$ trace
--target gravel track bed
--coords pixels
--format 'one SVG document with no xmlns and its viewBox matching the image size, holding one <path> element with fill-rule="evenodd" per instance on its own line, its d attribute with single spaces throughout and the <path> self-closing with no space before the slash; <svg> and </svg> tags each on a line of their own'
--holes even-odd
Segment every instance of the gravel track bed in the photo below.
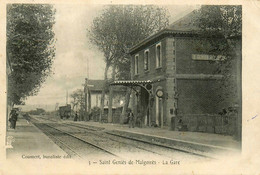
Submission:
<svg viewBox="0 0 260 175">
<path fill-rule="evenodd" d="M 37 126 L 40 129 L 56 143 L 56 144 L 73 158 L 80 158 L 73 152 L 76 152 L 81 158 L 90 160 L 91 159 L 95 159 L 104 157 L 108 158 L 113 158 L 115 157 L 103 151 L 98 149 L 95 147 L 77 139 L 73 137 L 55 129 L 48 126 L 44 123 L 34 123 L 36 127 Z M 69 149 L 63 144 L 61 144 L 64 143 L 70 147 L 70 149 Z M 57 138 L 62 142 L 62 143 L 58 142 L 56 138 Z M 54 135 L 55 138 L 53 138 Z"/>
<path fill-rule="evenodd" d="M 127 159 L 131 157 L 132 158 L 136 158 L 146 156 L 154 156 L 151 151 L 138 148 L 138 147 L 119 141 L 114 140 L 109 137 L 107 137 L 108 135 L 101 131 L 96 131 L 92 132 L 86 129 L 75 127 L 77 126 L 72 126 L 64 124 L 50 124 L 54 127 L 63 130 L 72 134 L 78 136 L 83 139 L 88 141 L 89 142 L 94 143 L 100 147 L 101 147 L 117 155 L 122 158 Z"/>
<path fill-rule="evenodd" d="M 157 156 L 161 158 L 166 158 L 174 160 L 181 160 L 186 162 L 203 161 L 209 160 L 209 159 L 202 157 L 186 153 L 171 149 L 169 149 L 154 145 L 137 141 L 108 134 L 103 131 L 94 131 L 91 127 L 88 131 L 88 127 L 82 128 L 82 126 L 78 127 L 75 125 L 65 124 L 61 124 L 64 126 L 59 126 L 68 129 L 69 131 L 69 128 L 74 131 L 82 137 L 82 136 L 87 135 L 88 137 L 92 135 L 96 142 L 102 140 L 101 143 L 108 143 L 103 141 L 105 140 L 103 139 L 115 142 L 119 146 L 123 146 L 129 148 L 133 147 L 138 149 L 138 153 L 146 155 L 151 154 L 149 155 Z M 124 148 L 121 149 L 125 152 Z M 132 152 L 133 154 L 136 152 Z"/>
<path fill-rule="evenodd" d="M 191 163 L 200 161 L 210 161 L 211 159 L 187 153 L 182 152 L 177 150 L 170 149 L 134 140 L 113 135 L 107 133 L 103 130 L 99 130 L 93 131 L 93 128 L 91 127 L 74 124 L 66 123 L 60 123 L 56 121 L 57 123 L 53 120 L 42 118 L 44 117 L 40 117 L 36 119 L 44 122 L 48 122 L 48 124 L 56 128 L 77 136 L 89 142 L 94 143 L 99 146 L 119 156 L 124 159 L 130 159 L 134 158 L 136 159 L 146 157 L 144 158 L 149 158 L 161 160 L 167 160 L 171 159 L 172 160 L 181 161 L 184 163 Z M 94 155 L 98 156 L 95 152 Z"/>
</svg>

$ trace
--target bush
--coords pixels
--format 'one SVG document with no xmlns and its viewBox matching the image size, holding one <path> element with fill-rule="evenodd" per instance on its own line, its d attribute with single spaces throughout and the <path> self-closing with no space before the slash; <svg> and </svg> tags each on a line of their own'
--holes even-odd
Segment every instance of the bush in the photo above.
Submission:
<svg viewBox="0 0 260 175">
<path fill-rule="evenodd" d="M 94 107 L 90 109 L 92 110 L 91 111 L 89 115 L 91 121 L 92 118 L 94 121 L 98 121 L 98 120 L 100 113 L 100 108 L 98 107 Z"/>
</svg>

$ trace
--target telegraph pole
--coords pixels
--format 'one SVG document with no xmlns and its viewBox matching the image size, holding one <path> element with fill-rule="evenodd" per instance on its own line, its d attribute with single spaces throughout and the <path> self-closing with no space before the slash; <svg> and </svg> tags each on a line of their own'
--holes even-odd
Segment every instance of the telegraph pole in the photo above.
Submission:
<svg viewBox="0 0 260 175">
<path fill-rule="evenodd" d="M 87 56 L 87 77 L 89 80 L 89 58 Z"/>
<path fill-rule="evenodd" d="M 66 89 L 66 105 L 68 105 L 68 89 Z"/>
<path fill-rule="evenodd" d="M 87 104 L 91 102 L 89 100 L 88 102 L 88 97 L 89 93 L 88 95 L 89 90 L 88 92 L 88 86 L 89 72 L 89 59 L 87 56 L 87 68 L 86 66 L 87 70 L 87 78 L 85 80 L 84 90 L 85 96 L 85 113 L 87 116 L 86 115 L 86 120 L 89 120 L 89 117 L 87 113 L 88 111 L 89 113 L 88 108 L 89 104 Z"/>
<path fill-rule="evenodd" d="M 88 89 L 87 84 L 88 86 L 89 72 L 89 60 L 87 56 L 87 68 L 86 66 L 87 72 L 87 78 L 85 78 L 84 92 L 85 94 L 85 107 L 84 105 L 85 109 L 85 113 L 87 122 L 89 119 L 88 112 L 87 114 L 88 110 L 88 106 L 87 108 L 89 101 L 88 103 L 87 97 L 88 99 Z"/>
</svg>

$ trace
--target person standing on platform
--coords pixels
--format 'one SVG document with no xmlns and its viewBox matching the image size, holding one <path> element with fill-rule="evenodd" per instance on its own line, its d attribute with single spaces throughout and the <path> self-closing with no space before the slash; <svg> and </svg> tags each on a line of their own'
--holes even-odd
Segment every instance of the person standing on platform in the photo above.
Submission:
<svg viewBox="0 0 260 175">
<path fill-rule="evenodd" d="M 129 128 L 134 128 L 134 115 L 132 111 L 130 109 L 129 115 L 128 113 L 129 121 Z"/>
<path fill-rule="evenodd" d="M 13 108 L 10 113 L 9 120 L 10 124 L 10 128 L 13 129 L 14 124 L 13 120 L 14 122 L 13 118 L 15 111 Z"/>
<path fill-rule="evenodd" d="M 19 115 L 17 111 L 15 111 L 14 118 L 13 117 L 14 123 L 13 127 L 15 130 L 16 126 L 16 123 L 18 119 L 18 115 Z"/>
<path fill-rule="evenodd" d="M 18 116 L 18 112 L 17 114 L 16 110 L 13 109 L 10 114 L 11 118 L 10 116 L 9 120 L 11 124 L 10 123 L 10 128 L 15 129 L 16 127 L 16 123 Z"/>
<path fill-rule="evenodd" d="M 77 121 L 78 119 L 77 111 L 74 118 L 74 121 Z"/>
</svg>

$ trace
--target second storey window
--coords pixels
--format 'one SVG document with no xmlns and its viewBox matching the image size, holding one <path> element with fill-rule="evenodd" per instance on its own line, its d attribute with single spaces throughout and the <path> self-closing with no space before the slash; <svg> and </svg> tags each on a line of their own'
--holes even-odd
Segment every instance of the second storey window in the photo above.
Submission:
<svg viewBox="0 0 260 175">
<path fill-rule="evenodd" d="M 144 70 L 147 71 L 149 70 L 149 50 L 148 49 L 144 51 Z"/>
<path fill-rule="evenodd" d="M 156 68 L 158 68 L 162 66 L 162 54 L 161 47 L 161 43 L 158 43 L 156 46 Z"/>
<path fill-rule="evenodd" d="M 139 72 L 138 67 L 139 55 L 135 55 L 135 75 L 136 75 L 139 73 L 138 70 Z"/>
</svg>

